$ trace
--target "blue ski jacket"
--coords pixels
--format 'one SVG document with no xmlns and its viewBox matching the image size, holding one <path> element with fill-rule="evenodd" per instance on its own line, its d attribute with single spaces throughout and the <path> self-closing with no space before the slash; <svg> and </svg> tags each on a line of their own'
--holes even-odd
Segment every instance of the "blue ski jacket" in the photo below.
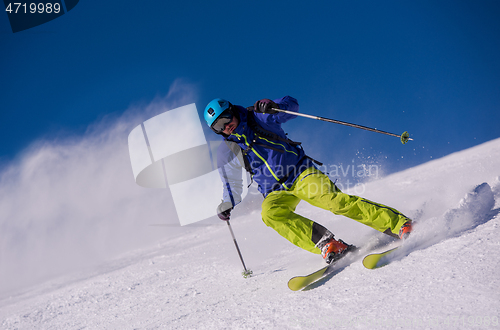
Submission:
<svg viewBox="0 0 500 330">
<path fill-rule="evenodd" d="M 224 185 L 223 202 L 231 202 L 233 206 L 241 201 L 242 182 L 241 178 L 242 166 L 250 170 L 254 181 L 258 184 L 258 190 L 266 197 L 271 191 L 286 190 L 291 188 L 294 181 L 304 170 L 314 165 L 310 158 L 308 158 L 300 145 L 287 139 L 286 134 L 280 125 L 298 116 L 279 112 L 274 114 L 262 113 L 257 113 L 240 106 L 235 106 L 239 120 L 239 125 L 230 136 L 225 137 L 218 151 L 218 162 L 219 172 Z M 280 109 L 298 112 L 299 108 L 297 100 L 289 95 L 275 101 Z M 276 134 L 286 141 L 265 137 L 257 133 L 254 124 L 249 116 L 253 116 L 257 125 L 266 130 Z M 237 144 L 239 151 L 231 147 L 232 142 Z M 233 155 L 241 150 L 242 154 L 239 158 Z M 243 160 L 247 164 L 240 164 Z"/>
</svg>

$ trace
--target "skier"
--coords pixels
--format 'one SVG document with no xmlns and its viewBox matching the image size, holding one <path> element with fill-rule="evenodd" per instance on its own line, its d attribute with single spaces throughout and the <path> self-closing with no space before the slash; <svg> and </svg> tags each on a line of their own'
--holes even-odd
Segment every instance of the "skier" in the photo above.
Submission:
<svg viewBox="0 0 500 330">
<path fill-rule="evenodd" d="M 297 246 L 313 253 L 320 254 L 328 264 L 337 260 L 356 248 L 340 239 L 336 240 L 333 233 L 320 224 L 295 213 L 299 201 L 304 200 L 317 207 L 348 217 L 386 234 L 402 239 L 408 236 L 412 228 L 411 220 L 395 209 L 355 196 L 342 193 L 329 178 L 314 165 L 320 163 L 307 156 L 299 143 L 288 139 L 280 124 L 298 116 L 272 110 L 280 109 L 298 112 L 299 108 L 298 101 L 289 95 L 276 100 L 262 99 L 247 108 L 232 104 L 226 100 L 214 99 L 205 108 L 204 117 L 209 127 L 216 133 L 222 136 L 224 141 L 218 149 L 218 167 L 224 189 L 222 202 L 217 208 L 218 217 L 223 220 L 229 220 L 233 208 L 241 201 L 242 185 L 242 166 L 246 169 L 252 176 L 264 198 L 262 205 L 262 218 L 265 224 L 273 228 L 282 236 Z"/>
</svg>

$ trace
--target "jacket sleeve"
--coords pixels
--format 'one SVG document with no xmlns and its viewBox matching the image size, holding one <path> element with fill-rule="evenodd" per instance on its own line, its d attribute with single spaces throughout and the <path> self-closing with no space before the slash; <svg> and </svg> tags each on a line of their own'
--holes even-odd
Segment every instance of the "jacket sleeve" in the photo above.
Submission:
<svg viewBox="0 0 500 330">
<path fill-rule="evenodd" d="M 217 165 L 220 177 L 223 184 L 223 191 L 222 202 L 230 202 L 233 206 L 233 207 L 240 203 L 243 190 L 243 179 L 242 175 L 243 169 L 241 156 L 241 150 L 235 142 L 225 141 L 218 147 L 217 158 Z"/>
<path fill-rule="evenodd" d="M 280 109 L 285 110 L 287 110 L 295 112 L 299 112 L 299 106 L 298 101 L 294 98 L 290 96 L 286 96 L 279 99 L 274 100 L 274 102 L 276 102 Z M 289 120 L 296 118 L 298 116 L 279 112 L 277 113 L 272 115 L 272 118 L 276 123 L 281 124 Z"/>
</svg>

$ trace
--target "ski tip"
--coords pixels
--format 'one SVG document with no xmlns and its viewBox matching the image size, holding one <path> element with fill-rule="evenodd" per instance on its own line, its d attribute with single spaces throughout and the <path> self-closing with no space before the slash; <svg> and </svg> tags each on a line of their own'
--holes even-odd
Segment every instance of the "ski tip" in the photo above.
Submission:
<svg viewBox="0 0 500 330">
<path fill-rule="evenodd" d="M 296 285 L 292 282 L 291 284 L 289 281 L 288 286 L 288 288 L 293 291 L 298 291 L 304 288 L 304 287 L 297 285 Z"/>
<path fill-rule="evenodd" d="M 288 281 L 288 286 L 290 290 L 294 291 L 298 291 L 303 289 L 309 285 L 323 277 L 326 271 L 329 269 L 330 265 L 328 265 L 315 272 L 305 276 L 296 276 L 292 278 Z"/>
<path fill-rule="evenodd" d="M 310 282 L 307 278 L 306 276 L 298 276 L 291 278 L 288 282 L 288 288 L 293 291 L 298 291 L 304 289 Z"/>
<path fill-rule="evenodd" d="M 373 253 L 366 256 L 363 260 L 363 265 L 368 269 L 373 269 L 382 267 L 388 264 L 390 261 L 384 258 L 385 257 L 398 249 L 400 247 L 395 247 L 384 252 L 378 253 Z"/>
<path fill-rule="evenodd" d="M 364 258 L 362 264 L 363 262 L 364 267 L 368 269 L 372 269 L 376 268 L 377 263 L 379 259 L 380 258 L 377 258 L 372 255 L 369 255 Z"/>
</svg>

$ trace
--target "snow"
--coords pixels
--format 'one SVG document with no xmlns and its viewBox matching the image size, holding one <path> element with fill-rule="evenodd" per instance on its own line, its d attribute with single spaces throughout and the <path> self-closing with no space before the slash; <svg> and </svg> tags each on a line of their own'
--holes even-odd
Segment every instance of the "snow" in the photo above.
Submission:
<svg viewBox="0 0 500 330">
<path fill-rule="evenodd" d="M 407 249 L 405 256 L 380 269 L 370 270 L 363 268 L 360 257 L 334 275 L 303 291 L 291 292 L 286 283 L 292 276 L 308 274 L 324 264 L 320 257 L 294 247 L 261 222 L 257 195 L 233 212 L 231 224 L 246 264 L 255 274 L 245 280 L 241 275 L 242 267 L 226 223 L 212 219 L 187 227 L 177 238 L 170 238 L 152 246 L 127 253 L 106 264 L 52 280 L 0 299 L 0 324 L 2 329 L 346 329 L 500 329 L 500 283 L 498 273 L 500 266 L 500 138 L 363 185 L 363 197 L 393 206 L 416 220 L 414 236 L 421 243 Z M 319 221 L 347 242 L 367 248 L 390 242 L 384 235 L 348 219 L 335 216 L 301 202 L 297 211 Z M 453 221 L 469 221 L 470 225 L 446 232 L 446 215 L 461 205 L 460 201 L 472 188 L 485 181 L 493 188 L 494 208 L 482 214 L 463 213 Z"/>
</svg>

